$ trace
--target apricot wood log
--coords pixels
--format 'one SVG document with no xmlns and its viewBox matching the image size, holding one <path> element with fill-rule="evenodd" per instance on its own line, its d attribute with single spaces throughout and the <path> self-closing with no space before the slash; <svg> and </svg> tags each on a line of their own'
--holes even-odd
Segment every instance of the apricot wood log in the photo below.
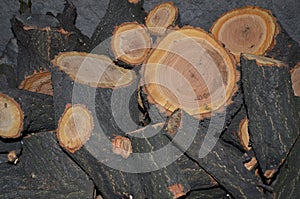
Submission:
<svg viewBox="0 0 300 199">
<path fill-rule="evenodd" d="M 98 52 L 99 49 L 95 48 L 99 45 L 100 48 L 102 48 L 100 44 L 111 37 L 113 33 L 115 26 L 118 26 L 125 22 L 133 22 L 135 21 L 139 23 L 143 23 L 145 18 L 146 14 L 143 8 L 142 7 L 143 2 L 141 1 L 138 2 L 134 4 L 129 2 L 130 1 L 118 0 L 110 0 L 107 9 L 106 13 L 100 21 L 93 34 L 91 38 L 90 49 L 90 51 L 94 49 Z M 110 50 L 111 49 L 102 49 L 100 53 L 108 55 Z M 110 46 L 111 45 L 107 44 L 106 48 Z"/>
<path fill-rule="evenodd" d="M 273 48 L 275 43 L 275 38 L 279 31 L 279 27 L 277 23 L 275 18 L 270 11 L 254 6 L 246 6 L 246 7 L 234 9 L 224 14 L 219 18 L 214 23 L 210 30 L 215 37 L 225 45 L 236 58 L 239 63 L 240 59 L 240 53 L 249 53 L 257 55 L 263 55 L 269 50 Z"/>
<path fill-rule="evenodd" d="M 248 54 L 244 54 L 241 61 L 242 71 L 242 79 L 246 105 L 249 122 L 249 132 L 251 141 L 259 164 L 266 178 L 271 178 L 278 170 L 280 166 L 287 156 L 300 131 L 298 114 L 295 108 L 295 100 L 291 83 L 289 68 L 287 65 L 280 61 L 264 57 Z"/>
<path fill-rule="evenodd" d="M 157 5 L 149 11 L 148 15 L 145 19 L 145 23 L 151 34 L 158 36 L 160 36 L 164 35 L 169 27 L 175 25 L 178 18 L 178 8 L 171 2 L 164 2 Z"/>
<path fill-rule="evenodd" d="M 1 96 L 1 120 L 1 137 L 8 138 L 16 138 L 21 136 L 21 132 L 23 134 L 33 133 L 43 131 L 48 131 L 55 130 L 56 126 L 55 125 L 53 107 L 53 100 L 51 96 L 46 95 L 22 90 L 13 89 L 0 90 Z"/>
<path fill-rule="evenodd" d="M 167 132 L 166 134 L 178 148 L 185 149 L 186 147 L 186 142 L 178 141 L 179 140 L 190 140 L 190 145 L 185 151 L 186 154 L 194 160 L 207 172 L 223 187 L 235 198 L 267 198 L 268 196 L 263 193 L 257 186 L 258 182 L 254 174 L 248 171 L 244 166 L 243 153 L 231 145 L 218 138 L 218 132 L 215 132 L 217 123 L 206 126 L 183 111 L 182 112 L 182 121 L 177 128 L 175 136 Z"/>
<path fill-rule="evenodd" d="M 69 158 L 60 148 L 56 140 L 54 133 L 42 132 L 41 133 L 32 135 L 23 140 L 24 144 L 21 157 L 19 159 L 19 163 L 15 165 L 4 163 L 0 164 L 0 171 L 1 179 L 0 184 L 1 188 L 0 197 L 3 198 L 53 198 L 93 198 L 93 193 L 94 185 L 87 175 L 82 171 L 80 167 Z"/>
</svg>

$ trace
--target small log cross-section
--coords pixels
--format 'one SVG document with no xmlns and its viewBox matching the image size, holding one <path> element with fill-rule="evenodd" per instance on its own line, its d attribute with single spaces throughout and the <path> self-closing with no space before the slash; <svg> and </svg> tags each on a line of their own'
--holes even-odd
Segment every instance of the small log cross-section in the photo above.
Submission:
<svg viewBox="0 0 300 199">
<path fill-rule="evenodd" d="M 141 64 L 147 56 L 152 44 L 152 40 L 147 30 L 143 25 L 136 22 L 127 22 L 129 23 L 124 23 L 119 26 L 115 28 L 112 39 L 112 48 L 116 59 L 120 60 L 130 65 L 135 66 Z"/>
<path fill-rule="evenodd" d="M 66 107 L 66 108 L 59 121 L 58 125 L 57 134 L 58 140 L 61 146 L 65 148 L 72 153 L 81 148 L 86 142 L 89 139 L 94 126 L 92 114 L 90 112 L 84 105 L 77 104 L 72 106 L 69 103 Z"/>
<path fill-rule="evenodd" d="M 23 121 L 24 115 L 19 104 L 12 98 L 4 94 L 0 93 L 0 137 L 7 138 L 16 138 L 20 136 L 23 128 Z"/>
<path fill-rule="evenodd" d="M 299 96 L 300 98 L 300 61 L 291 71 L 291 79 L 294 92 L 295 97 L 296 96 Z"/>
<path fill-rule="evenodd" d="M 178 8 L 171 2 L 166 2 L 159 4 L 152 9 L 149 13 L 146 18 L 145 23 L 149 30 L 151 34 L 160 36 L 164 34 L 169 26 L 175 25 L 174 24 L 178 15 Z"/>
<path fill-rule="evenodd" d="M 295 108 L 295 100 L 291 84 L 289 69 L 284 63 L 270 58 L 247 54 L 243 54 L 241 59 L 242 73 L 242 80 L 245 99 L 249 121 L 249 131 L 251 142 L 259 164 L 266 178 L 270 178 L 275 174 L 282 163 L 285 159 L 297 137 L 300 131 L 298 111 Z"/>
<path fill-rule="evenodd" d="M 225 47 L 229 49 L 235 56 L 239 63 L 240 53 L 249 53 L 258 55 L 262 55 L 274 46 L 275 38 L 278 33 L 278 26 L 275 19 L 269 11 L 258 7 L 249 6 L 241 8 L 232 10 L 226 13 L 222 16 L 215 22 L 211 28 L 212 34 L 220 41 L 225 44 Z"/>
<path fill-rule="evenodd" d="M 53 91 L 51 77 L 51 73 L 46 71 L 44 72 L 35 73 L 27 77 L 23 80 L 19 86 L 19 89 L 22 89 L 30 91 L 44 94 L 53 95 Z"/>
<path fill-rule="evenodd" d="M 69 75 L 72 80 L 78 83 L 85 84 L 94 87 L 109 88 L 122 87 L 130 84 L 136 79 L 136 75 L 134 71 L 124 69 L 115 65 L 109 57 L 102 55 L 93 54 L 81 52 L 67 52 L 63 53 L 59 53 L 52 62 L 56 66 L 62 71 Z"/>
<path fill-rule="evenodd" d="M 223 107 L 226 103 L 230 101 L 236 87 L 237 73 L 234 62 L 231 56 L 216 40 L 203 30 L 191 27 L 184 27 L 184 28 L 171 32 L 167 36 L 162 39 L 155 49 L 153 49 L 142 67 L 143 84 L 145 92 L 148 96 L 148 101 L 153 104 L 157 105 L 165 110 L 167 114 L 172 112 L 179 108 L 196 117 L 202 114 L 208 114 Z"/>
</svg>

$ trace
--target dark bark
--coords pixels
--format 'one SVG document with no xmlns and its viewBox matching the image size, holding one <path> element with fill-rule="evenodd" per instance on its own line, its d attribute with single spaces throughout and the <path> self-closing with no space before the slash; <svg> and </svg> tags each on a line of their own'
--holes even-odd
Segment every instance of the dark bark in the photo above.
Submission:
<svg viewBox="0 0 300 199">
<path fill-rule="evenodd" d="M 51 15 L 24 15 L 17 17 L 15 16 L 11 21 L 12 25 L 12 29 L 17 39 L 18 47 L 18 59 L 16 68 L 17 76 L 17 83 L 19 84 L 25 77 L 34 73 L 34 71 L 41 71 L 46 70 L 50 71 L 50 61 L 60 52 L 65 51 L 82 50 L 87 49 L 86 37 L 81 34 L 77 29 L 70 29 L 70 24 L 62 25 L 58 19 Z M 68 21 L 63 18 L 60 18 L 63 22 Z M 65 25 L 69 29 L 64 29 Z"/>
<path fill-rule="evenodd" d="M 236 147 L 243 152 L 246 152 L 245 146 L 244 146 L 240 136 L 239 133 L 240 125 L 243 120 L 247 117 L 246 109 L 245 109 L 244 105 L 243 105 L 236 115 L 233 117 L 227 129 L 221 136 L 221 137 L 224 141 L 229 143 Z"/>
<path fill-rule="evenodd" d="M 55 66 L 52 71 L 52 76 L 54 93 L 53 97 L 55 110 L 56 121 L 58 121 L 68 103 L 75 104 L 84 104 L 92 113 L 94 120 L 94 129 L 89 140 L 87 142 L 84 147 L 72 153 L 65 150 L 80 167 L 89 175 L 104 198 L 129 198 L 131 194 L 135 198 L 145 198 L 138 175 L 134 173 L 125 172 L 126 169 L 135 170 L 134 168 L 127 168 L 133 166 L 126 163 L 126 160 L 120 156 L 113 153 L 111 140 L 117 135 L 126 136 L 124 132 L 136 129 L 138 125 L 134 122 L 139 119 L 138 110 L 138 106 L 135 99 L 136 97 L 137 81 L 131 85 L 124 88 L 117 89 L 101 88 L 94 88 L 81 84 L 76 83 L 67 75 Z M 116 167 L 122 167 L 124 171 L 113 168 Z M 130 111 L 129 113 L 125 111 Z"/>
<path fill-rule="evenodd" d="M 176 162 L 173 163 L 177 165 L 178 165 L 181 171 L 184 175 L 188 182 L 190 186 L 190 191 L 201 189 L 207 189 L 215 187 L 219 186 L 218 185 L 216 181 L 194 161 L 184 154 L 179 158 L 178 158 Z"/>
<path fill-rule="evenodd" d="M 14 99 L 20 106 L 24 114 L 23 129 L 23 134 L 33 133 L 37 132 L 46 131 L 51 131 L 56 129 L 55 121 L 54 117 L 53 100 L 52 96 L 41 94 L 23 90 L 15 89 L 7 89 L 5 90 L 1 90 L 0 92 L 5 94 Z"/>
<path fill-rule="evenodd" d="M 99 23 L 94 32 L 91 39 L 90 50 L 92 50 L 96 47 L 102 42 L 106 40 L 111 37 L 115 26 L 118 26 L 125 22 L 131 22 L 136 21 L 139 23 L 143 23 L 145 18 L 146 14 L 142 7 L 143 3 L 143 0 L 142 0 L 136 4 L 130 3 L 126 0 L 127 1 L 121 0 L 110 0 L 106 13 Z M 108 46 L 110 46 L 110 43 L 108 43 Z"/>
<path fill-rule="evenodd" d="M 9 162 L 17 164 L 17 159 L 18 159 L 22 152 L 23 147 L 23 143 L 21 139 L 0 139 L 0 164 Z M 14 157 L 11 159 L 7 156 L 12 152 L 13 152 L 15 157 Z"/>
<path fill-rule="evenodd" d="M 216 188 L 200 190 L 191 191 L 186 197 L 183 197 L 183 199 L 231 199 L 232 197 L 223 189 L 219 187 Z"/>
<path fill-rule="evenodd" d="M 69 158 L 66 154 L 62 152 L 56 141 L 55 134 L 46 132 L 33 135 L 24 139 L 24 147 L 20 161 L 17 165 L 7 164 L 0 164 L 0 172 L 1 176 L 0 187 L 0 198 L 13 198 L 17 199 L 30 198 L 86 198 L 92 199 L 94 186 L 93 184 L 86 174 L 72 161 Z"/>
<path fill-rule="evenodd" d="M 172 148 L 165 147 L 170 143 L 169 139 L 162 134 L 163 132 L 164 123 L 159 123 L 154 125 L 149 125 L 141 129 L 128 133 L 129 138 L 132 140 L 133 152 L 136 153 L 136 165 L 138 170 L 144 171 L 139 174 L 143 188 L 145 192 L 147 198 L 176 198 L 179 196 L 172 192 L 171 186 L 177 185 L 182 186 L 182 190 L 178 192 L 184 196 L 190 189 L 190 185 L 186 178 L 185 173 L 181 169 L 179 162 L 176 162 L 180 151 L 172 151 Z"/>
<path fill-rule="evenodd" d="M 275 40 L 276 40 L 274 48 L 270 51 L 266 53 L 266 56 L 271 57 L 273 57 L 275 59 L 280 60 L 286 63 L 290 66 L 292 67 L 293 66 L 300 61 L 300 48 L 299 43 L 292 39 L 286 31 L 286 30 L 281 27 L 280 26 L 280 31 L 278 35 L 276 36 Z"/>
<path fill-rule="evenodd" d="M 0 89 L 7 87 L 12 88 L 16 88 L 17 86 L 16 81 L 16 77 L 14 67 L 10 65 L 5 64 L 1 64 L 0 67 L 0 77 L 2 80 L 1 79 Z"/>
<path fill-rule="evenodd" d="M 300 196 L 299 188 L 300 186 L 300 169 L 299 165 L 300 159 L 299 152 L 300 154 L 300 142 L 299 137 L 292 149 L 286 161 L 282 166 L 274 184 L 274 198 L 299 198 Z"/>
<path fill-rule="evenodd" d="M 220 139 L 219 139 L 219 132 L 217 131 L 219 123 L 213 120 L 210 125 L 204 126 L 203 123 L 191 117 L 183 111 L 181 125 L 178 129 L 175 137 L 167 134 L 170 139 L 180 148 L 183 150 L 186 148 L 186 142 L 190 142 L 190 144 L 185 152 L 188 156 L 192 158 L 207 172 L 223 187 L 235 198 L 263 198 L 267 197 L 258 189 L 256 177 L 243 166 L 243 153 L 234 147 Z M 181 140 L 187 140 L 184 142 Z"/>
<path fill-rule="evenodd" d="M 267 178 L 272 177 L 272 174 L 276 172 L 281 164 L 285 159 L 300 131 L 298 114 L 295 108 L 295 100 L 291 83 L 289 69 L 287 66 L 266 66 L 262 63 L 259 67 L 255 60 L 249 60 L 242 58 L 241 66 L 242 68 L 242 77 L 245 100 L 249 122 L 249 133 L 253 148 L 260 166 L 263 172 Z"/>
</svg>

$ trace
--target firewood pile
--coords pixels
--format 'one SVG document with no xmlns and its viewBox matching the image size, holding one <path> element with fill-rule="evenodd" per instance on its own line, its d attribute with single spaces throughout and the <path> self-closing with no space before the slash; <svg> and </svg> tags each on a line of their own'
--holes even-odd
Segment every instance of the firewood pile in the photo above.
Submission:
<svg viewBox="0 0 300 199">
<path fill-rule="evenodd" d="M 25 14 L 11 18 L 11 24 L 18 46 L 17 65 L 1 64 L 0 69 L 0 182 L 0 198 L 154 198 L 300 198 L 300 179 L 299 153 L 300 146 L 300 45 L 287 34 L 271 11 L 255 6 L 240 7 L 226 12 L 213 23 L 209 32 L 201 28 L 180 23 L 180 14 L 185 10 L 180 10 L 171 2 L 160 3 L 146 14 L 141 1 L 111 0 L 107 11 L 90 39 L 75 26 L 76 8 L 67 0 L 63 12 L 56 15 Z"/>
</svg>

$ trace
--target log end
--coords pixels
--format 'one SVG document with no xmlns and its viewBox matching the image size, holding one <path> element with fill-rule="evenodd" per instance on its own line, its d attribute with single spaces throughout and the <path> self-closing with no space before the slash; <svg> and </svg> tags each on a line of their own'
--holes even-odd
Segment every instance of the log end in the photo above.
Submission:
<svg viewBox="0 0 300 199">
<path fill-rule="evenodd" d="M 52 60 L 53 65 L 57 66 L 60 70 L 64 72 L 75 82 L 88 85 L 92 87 L 110 88 L 114 88 L 123 87 L 130 85 L 136 79 L 136 75 L 134 71 L 125 69 L 120 67 L 116 66 L 109 57 L 102 55 L 80 52 L 63 52 L 56 56 L 54 60 Z"/>
<path fill-rule="evenodd" d="M 159 36 L 164 35 L 168 27 L 173 26 L 178 16 L 178 8 L 171 2 L 164 2 L 159 4 L 152 9 L 147 16 L 145 20 L 145 23 L 149 30 L 151 34 Z"/>
<path fill-rule="evenodd" d="M 292 85 L 294 91 L 294 95 L 297 96 L 299 96 L 300 98 L 300 62 L 294 67 L 293 68 L 290 73 L 291 73 L 291 77 Z"/>
<path fill-rule="evenodd" d="M 159 42 L 156 48 L 152 50 L 146 61 L 144 62 L 141 73 L 143 77 L 144 90 L 147 95 L 148 101 L 157 105 L 158 107 L 162 107 L 167 113 L 171 113 L 179 108 L 196 117 L 199 117 L 210 113 L 223 107 L 226 103 L 230 101 L 236 88 L 237 74 L 235 63 L 230 54 L 210 35 L 206 32 L 198 28 L 188 27 L 171 32 Z"/>
<path fill-rule="evenodd" d="M 122 136 L 117 136 L 113 138 L 112 143 L 112 147 L 113 153 L 114 153 L 121 156 L 126 159 L 132 154 L 132 145 L 130 139 Z"/>
<path fill-rule="evenodd" d="M 249 143 L 250 139 L 248 129 L 248 120 L 249 119 L 245 118 L 241 121 L 238 133 L 239 136 L 241 141 L 241 144 L 247 152 L 248 151 L 252 148 L 250 146 L 249 148 Z"/>
<path fill-rule="evenodd" d="M 152 44 L 152 40 L 145 26 L 136 22 L 126 22 L 115 28 L 112 39 L 112 43 L 111 43 L 114 54 L 117 59 L 122 61 L 133 66 L 139 65 L 143 62 L 151 48 Z"/>
<path fill-rule="evenodd" d="M 22 110 L 19 104 L 12 98 L 4 94 L 0 93 L 0 137 L 5 138 L 17 138 L 21 136 L 21 132 L 23 128 L 23 123 L 24 115 Z"/>
<path fill-rule="evenodd" d="M 254 6 L 246 6 L 246 7 L 235 9 L 230 11 L 226 13 L 216 20 L 211 29 L 212 34 L 220 41 L 225 44 L 225 47 L 229 49 L 231 53 L 235 55 L 237 61 L 240 62 L 240 53 L 249 53 L 258 55 L 262 55 L 266 52 L 274 47 L 276 35 L 279 33 L 279 26 L 277 23 L 275 18 L 270 11 Z"/>
<path fill-rule="evenodd" d="M 68 104 L 60 119 L 58 124 L 57 135 L 58 140 L 61 146 L 70 152 L 73 153 L 81 148 L 89 139 L 92 131 L 94 127 L 93 118 L 91 113 L 84 105 L 78 104 L 72 105 Z"/>
<path fill-rule="evenodd" d="M 30 91 L 49 95 L 53 96 L 53 90 L 51 78 L 51 74 L 52 73 L 44 71 L 46 72 L 38 72 L 40 73 L 35 72 L 35 73 L 31 75 L 26 77 L 21 83 L 19 87 L 19 89 L 22 89 Z"/>
<path fill-rule="evenodd" d="M 186 193 L 184 191 L 184 187 L 180 184 L 175 184 L 173 185 L 172 185 L 168 187 L 169 191 L 173 194 L 173 198 L 176 199 L 182 196 L 186 195 Z"/>
</svg>

